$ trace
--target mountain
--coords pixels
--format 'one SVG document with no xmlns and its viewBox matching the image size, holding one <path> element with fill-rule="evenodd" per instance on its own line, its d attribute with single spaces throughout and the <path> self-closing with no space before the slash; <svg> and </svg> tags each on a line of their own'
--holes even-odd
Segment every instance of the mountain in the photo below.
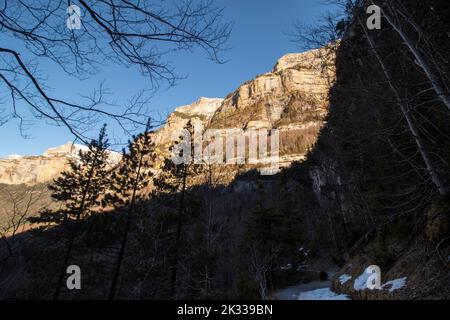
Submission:
<svg viewBox="0 0 450 320">
<path fill-rule="evenodd" d="M 324 50 L 320 49 L 301 53 L 286 54 L 278 60 L 272 70 L 244 83 L 223 99 L 203 97 L 191 104 L 179 107 L 169 116 L 165 125 L 154 134 L 153 138 L 161 155 L 167 156 L 169 147 L 179 135 L 185 124 L 190 120 L 195 127 L 200 126 L 206 130 L 216 130 L 226 141 L 226 133 L 239 130 L 245 134 L 250 130 L 257 130 L 268 135 L 271 129 L 277 129 L 280 134 L 280 166 L 289 166 L 292 162 L 304 160 L 306 154 L 316 140 L 319 132 L 324 122 L 328 107 L 328 91 L 334 75 L 334 70 L 323 70 Z M 246 166 L 247 170 L 252 167 Z"/>
<path fill-rule="evenodd" d="M 217 165 L 189 178 L 187 183 L 185 210 L 186 216 L 180 228 L 180 265 L 185 265 L 194 272 L 189 278 L 179 278 L 176 283 L 200 279 L 203 266 L 214 271 L 208 289 L 203 293 L 189 293 L 197 284 L 182 285 L 180 296 L 229 297 L 253 297 L 258 296 L 249 259 L 253 254 L 249 250 L 262 250 L 261 261 L 275 262 L 275 252 L 280 252 L 276 264 L 297 263 L 297 257 L 292 259 L 288 256 L 308 231 L 299 224 L 300 215 L 288 213 L 310 206 L 309 192 L 296 193 L 300 189 L 299 182 L 286 181 L 286 174 L 274 175 L 264 179 L 252 169 L 259 169 L 265 164 L 248 162 L 243 165 Z M 272 70 L 244 83 L 224 98 L 201 98 L 191 104 L 178 107 L 169 116 L 164 126 L 152 133 L 159 159 L 153 169 L 157 175 L 162 161 L 188 121 L 223 135 L 230 131 L 245 134 L 255 130 L 267 136 L 275 129 L 279 130 L 281 164 L 287 170 L 296 170 L 297 165 L 289 166 L 304 159 L 316 141 L 328 110 L 328 91 L 334 71 L 324 72 L 322 49 L 299 54 L 288 54 L 279 59 Z M 129 235 L 138 246 L 145 245 L 145 249 L 127 248 L 125 276 L 135 274 L 145 282 L 141 298 L 166 298 L 168 294 L 167 272 L 172 269 L 162 262 L 173 263 L 174 232 L 177 228 L 178 193 L 150 197 L 145 205 L 149 212 L 138 219 L 146 229 L 138 236 L 134 225 Z M 76 240 L 76 247 L 91 248 L 77 253 L 77 264 L 91 266 L 92 262 L 105 271 L 115 264 L 116 250 L 123 225 L 122 214 L 107 207 L 99 209 L 103 213 L 86 216 L 84 232 Z M 39 225 L 36 236 L 25 251 L 32 255 L 39 251 L 39 266 L 34 268 L 30 277 L 18 276 L 5 295 L 30 296 L 27 288 L 39 286 L 31 295 L 37 294 L 46 297 L 51 290 L 51 284 L 39 285 L 43 273 L 56 274 L 57 263 L 49 264 L 59 258 L 65 245 L 61 242 L 51 240 L 55 236 L 60 239 L 68 234 L 64 225 Z M 64 169 L 67 159 L 74 157 L 80 147 L 68 145 L 48 150 L 43 156 L 2 158 L 2 176 L 9 183 L 48 181 Z M 86 280 L 86 283 L 102 282 L 94 289 L 87 284 L 87 290 L 77 294 L 103 298 L 111 273 L 106 271 L 93 282 Z M 121 296 L 134 289 L 136 279 L 123 281 Z M 258 248 L 248 248 L 248 237 L 265 238 Z M 35 258 L 24 253 L 24 269 L 35 264 Z M 264 231 L 271 228 L 271 220 L 283 221 L 276 229 Z M 91 279 L 93 268 L 83 269 L 84 277 Z M 161 282 L 161 288 L 154 291 L 149 281 Z M 210 238 L 210 248 L 205 247 L 205 238 Z M 286 246 L 277 243 L 282 239 L 290 243 Z M 0 281 L 6 276 L 0 271 Z M 158 250 L 153 257 L 153 246 Z M 150 256 L 156 267 L 151 267 Z M 255 226 L 254 230 L 248 230 L 248 226 Z M 289 187 L 278 189 L 282 184 Z M 271 210 L 262 208 L 271 205 Z M 49 199 L 47 193 L 42 199 Z M 18 262 L 10 260 L 10 265 Z M 206 145 L 212 142 L 206 139 Z"/>
<path fill-rule="evenodd" d="M 280 166 L 288 166 L 294 161 L 301 161 L 314 143 L 327 113 L 327 98 L 329 87 L 333 77 L 333 71 L 325 72 L 321 69 L 323 58 L 323 50 L 313 50 L 308 52 L 288 54 L 280 58 L 271 71 L 246 82 L 224 98 L 210 98 L 202 97 L 190 104 L 178 107 L 170 114 L 165 124 L 152 135 L 161 160 L 168 155 L 169 148 L 189 120 L 195 125 L 200 125 L 205 129 L 228 130 L 262 130 L 268 132 L 272 129 L 278 129 L 280 133 Z M 0 160 L 0 183 L 9 184 L 32 184 L 49 182 L 68 167 L 67 160 L 77 156 L 78 152 L 86 147 L 69 142 L 65 145 L 49 149 L 39 156 L 23 156 L 13 155 Z M 111 161 L 116 162 L 120 155 L 111 151 Z M 231 179 L 236 172 L 232 170 Z"/>
<path fill-rule="evenodd" d="M 132 206 L 94 208 L 77 224 L 68 219 L 60 223 L 44 225 L 2 240 L 4 254 L 9 243 L 18 245 L 0 271 L 0 297 L 7 299 L 51 299 L 55 288 L 62 288 L 60 299 L 105 299 L 110 296 L 111 284 L 120 271 L 116 299 L 213 300 L 272 299 L 281 288 L 292 299 L 350 298 L 356 300 L 379 299 L 449 299 L 450 223 L 450 111 L 447 105 L 449 64 L 445 54 L 449 51 L 448 33 L 450 22 L 447 2 L 440 0 L 412 1 L 382 3 L 385 14 L 394 13 L 391 19 L 383 19 L 383 29 L 369 31 L 363 22 L 370 2 L 359 1 L 331 33 L 345 32 L 338 45 L 302 54 L 288 54 L 279 60 L 272 71 L 246 82 L 223 99 L 202 98 L 190 105 L 179 107 L 170 115 L 167 124 L 152 134 L 162 158 L 188 120 L 224 135 L 228 130 L 240 132 L 280 130 L 281 152 L 287 166 L 271 177 L 260 176 L 251 164 L 239 166 L 203 166 L 201 173 L 184 169 L 183 176 L 166 167 L 167 179 L 158 185 L 162 190 Z M 72 239 L 74 245 L 69 262 L 82 267 L 83 290 L 56 287 L 62 264 L 67 254 L 67 243 L 77 225 L 79 232 Z M 215 173 L 235 175 L 228 184 L 218 180 Z M 187 182 L 197 176 L 201 180 L 198 186 Z M 330 30 L 328 18 L 324 30 Z"/>
<path fill-rule="evenodd" d="M 27 156 L 13 155 L 4 158 L 0 158 L 0 183 L 11 185 L 23 184 L 32 185 L 42 183 L 46 183 L 54 179 L 63 171 L 69 168 L 68 161 L 70 159 L 77 158 L 80 150 L 86 151 L 87 147 L 69 141 L 64 145 L 47 149 L 42 155 L 31 155 Z M 120 158 L 120 154 L 110 150 L 110 159 L 112 163 L 117 163 Z"/>
</svg>

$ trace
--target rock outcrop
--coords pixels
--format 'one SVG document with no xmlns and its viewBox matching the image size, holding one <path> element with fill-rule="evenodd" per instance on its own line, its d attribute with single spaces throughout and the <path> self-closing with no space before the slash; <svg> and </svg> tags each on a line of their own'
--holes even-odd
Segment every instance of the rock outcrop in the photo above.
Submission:
<svg viewBox="0 0 450 320">
<path fill-rule="evenodd" d="M 310 147 L 314 144 L 327 112 L 329 84 L 334 76 L 333 70 L 324 72 L 323 67 L 324 58 L 322 50 L 314 50 L 304 53 L 287 54 L 278 60 L 272 71 L 258 76 L 254 79 L 246 82 L 225 98 L 200 98 L 192 104 L 178 107 L 169 116 L 165 124 L 152 135 L 161 160 L 168 155 L 169 147 L 178 137 L 185 124 L 190 120 L 194 126 L 200 125 L 205 129 L 246 131 L 251 130 L 266 130 L 268 134 L 271 129 L 278 129 L 280 133 L 280 166 L 287 166 L 294 161 L 302 161 Z M 0 183 L 13 184 L 31 184 L 50 181 L 66 168 L 68 158 L 76 156 L 81 146 L 69 143 L 63 146 L 49 149 L 41 156 L 13 156 L 0 160 Z"/>
<path fill-rule="evenodd" d="M 272 72 L 260 75 L 254 79 L 245 83 L 227 97 L 211 120 L 210 127 L 217 128 L 239 127 L 244 128 L 277 128 L 285 124 L 304 124 L 309 121 L 305 118 L 309 115 L 314 115 L 321 120 L 326 113 L 328 89 L 333 75 L 322 72 L 321 65 L 322 58 L 320 49 L 300 54 L 288 54 L 282 57 L 276 64 Z"/>
<path fill-rule="evenodd" d="M 41 155 L 37 156 L 28 156 L 12 155 L 0 160 L 0 183 L 5 184 L 25 184 L 30 185 L 48 182 L 55 178 L 63 171 L 69 168 L 68 159 L 77 158 L 80 150 L 87 150 L 86 146 L 75 144 L 71 142 L 67 142 L 66 144 L 58 147 L 50 148 Z M 110 151 L 110 161 L 113 163 L 118 163 L 121 154 Z"/>
<path fill-rule="evenodd" d="M 189 120 L 195 124 L 200 124 L 204 127 L 206 126 L 211 118 L 222 104 L 224 100 L 220 98 L 210 98 L 200 97 L 198 100 L 191 104 L 178 107 L 169 115 L 165 125 L 154 134 L 154 140 L 157 147 L 162 148 L 169 146 L 174 140 Z"/>
<path fill-rule="evenodd" d="M 166 153 L 168 146 L 177 138 L 180 131 L 189 119 L 194 125 L 201 124 L 204 129 L 231 130 L 265 130 L 278 129 L 280 133 L 280 166 L 286 166 L 295 161 L 303 160 L 309 148 L 314 144 L 327 112 L 328 106 L 328 92 L 334 77 L 334 70 L 323 70 L 324 65 L 332 65 L 329 60 L 335 57 L 325 57 L 325 50 L 318 49 L 302 53 L 288 54 L 279 59 L 272 71 L 258 76 L 254 79 L 246 82 L 223 99 L 214 99 L 202 98 L 190 105 L 179 107 L 170 115 L 165 126 L 155 133 L 154 139 L 162 153 Z"/>
</svg>

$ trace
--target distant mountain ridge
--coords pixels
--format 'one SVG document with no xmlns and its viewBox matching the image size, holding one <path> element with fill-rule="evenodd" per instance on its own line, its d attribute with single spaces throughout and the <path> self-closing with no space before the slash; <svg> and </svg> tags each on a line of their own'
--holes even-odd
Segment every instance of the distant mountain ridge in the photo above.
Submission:
<svg viewBox="0 0 450 320">
<path fill-rule="evenodd" d="M 63 145 L 47 149 L 42 155 L 11 155 L 4 158 L 0 158 L 0 183 L 13 185 L 22 184 L 30 185 L 48 182 L 55 178 L 63 171 L 69 169 L 68 160 L 78 157 L 80 150 L 85 151 L 89 149 L 86 146 L 74 143 L 70 141 Z M 119 152 L 110 151 L 110 162 L 118 162 L 121 156 Z"/>
<path fill-rule="evenodd" d="M 323 71 L 321 67 L 324 58 L 322 49 L 300 53 L 286 54 L 278 60 L 272 70 L 244 83 L 224 98 L 210 98 L 202 97 L 190 104 L 177 107 L 169 116 L 165 125 L 152 134 L 160 160 L 155 166 L 162 164 L 162 159 L 168 155 L 169 147 L 189 120 L 195 125 L 200 124 L 204 129 L 230 130 L 265 130 L 278 129 L 280 133 L 280 166 L 288 166 L 294 161 L 302 161 L 310 147 L 315 143 L 318 133 L 324 122 L 328 107 L 328 93 L 330 80 L 334 75 L 334 70 Z M 69 142 L 65 145 L 49 149 L 39 156 L 24 156 L 12 155 L 0 160 L 0 183 L 9 184 L 32 184 L 49 182 L 67 168 L 67 160 L 75 156 L 86 147 Z M 112 159 L 118 161 L 120 154 L 111 151 Z"/>
</svg>

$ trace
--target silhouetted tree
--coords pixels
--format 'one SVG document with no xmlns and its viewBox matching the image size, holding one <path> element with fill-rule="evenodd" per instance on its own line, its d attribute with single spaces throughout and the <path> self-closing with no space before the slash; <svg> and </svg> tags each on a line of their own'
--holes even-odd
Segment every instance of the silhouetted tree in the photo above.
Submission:
<svg viewBox="0 0 450 320">
<path fill-rule="evenodd" d="M 219 56 L 230 33 L 231 24 L 222 22 L 222 10 L 214 6 L 212 0 L 186 1 L 174 4 L 163 1 L 146 1 L 130 0 L 118 2 L 111 1 L 60 1 L 44 0 L 37 3 L 33 1 L 11 1 L 1 0 L 0 5 L 0 31 L 3 37 L 0 47 L 0 78 L 3 88 L 10 94 L 9 113 L 0 119 L 0 123 L 19 118 L 20 130 L 29 120 L 44 119 L 50 121 L 54 124 L 65 127 L 79 139 L 86 142 L 85 131 L 98 122 L 100 117 L 114 121 L 127 132 L 144 124 L 146 115 L 145 107 L 148 100 L 144 92 L 138 94 L 122 107 L 109 103 L 105 98 L 107 92 L 101 84 L 91 96 L 83 94 L 83 102 L 74 102 L 62 97 L 55 96 L 49 89 L 44 77 L 38 71 L 39 62 L 49 60 L 71 77 L 83 79 L 96 74 L 107 63 L 120 64 L 136 68 L 145 76 L 149 78 L 150 85 L 154 88 L 162 81 L 172 85 L 178 77 L 171 66 L 164 58 L 169 53 L 201 48 L 212 61 L 221 62 Z M 18 102 L 30 108 L 26 111 L 16 106 Z"/>
<path fill-rule="evenodd" d="M 201 171 L 203 167 L 203 163 L 195 163 L 194 150 L 194 128 L 190 120 L 184 127 L 183 133 L 170 149 L 172 153 L 172 158 L 166 158 L 160 174 L 154 181 L 155 189 L 154 194 L 157 196 L 169 201 L 172 206 L 177 207 L 177 212 L 175 216 L 175 231 L 171 263 L 171 272 L 169 290 L 169 296 L 176 299 L 176 289 L 177 277 L 179 266 L 182 229 L 187 219 L 187 205 L 186 196 L 188 188 L 188 178 L 197 176 Z M 176 157 L 180 161 L 174 161 Z"/>
<path fill-rule="evenodd" d="M 101 196 L 104 196 L 109 176 L 108 162 L 110 157 L 110 153 L 107 149 L 109 145 L 106 133 L 106 124 L 101 130 L 97 140 L 92 140 L 88 146 L 86 151 L 80 150 L 78 156 L 69 160 L 70 170 L 65 171 L 47 187 L 52 192 L 51 197 L 55 202 L 61 204 L 58 209 L 42 211 L 39 216 L 30 218 L 30 222 L 41 223 L 60 223 L 66 220 L 78 220 L 90 214 L 93 208 L 101 205 Z"/>
<path fill-rule="evenodd" d="M 8 253 L 6 257 L 0 257 L 0 263 L 6 260 L 12 256 L 17 248 L 16 243 L 10 241 L 15 235 L 24 231 L 27 225 L 27 221 L 32 215 L 37 205 L 44 207 L 44 206 L 49 204 L 50 200 L 43 202 L 43 199 L 46 194 L 46 187 L 42 185 L 34 185 L 29 188 L 20 187 L 11 189 L 7 187 L 0 188 L 0 198 L 2 201 L 2 212 L 0 224 L 0 238 L 6 245 Z"/>
<path fill-rule="evenodd" d="M 91 141 L 86 151 L 80 150 L 79 157 L 70 160 L 71 171 L 65 171 L 54 182 L 49 188 L 52 192 L 52 198 L 57 202 L 61 203 L 61 208 L 54 210 L 46 210 L 40 213 L 39 217 L 28 219 L 32 222 L 60 223 L 66 221 L 71 229 L 69 231 L 69 240 L 59 276 L 56 289 L 53 298 L 58 300 L 64 276 L 78 230 L 78 221 L 92 213 L 96 206 L 101 205 L 101 197 L 104 196 L 108 183 L 109 176 L 108 161 L 110 153 L 107 149 L 109 145 L 106 132 L 106 125 L 104 125 L 100 131 L 98 139 Z M 75 221 L 75 225 L 72 225 L 71 221 Z"/>
<path fill-rule="evenodd" d="M 125 250 L 134 214 L 138 209 L 138 205 L 142 206 L 142 203 L 137 204 L 148 197 L 148 192 L 145 192 L 149 184 L 153 174 L 150 170 L 155 159 L 154 144 L 150 137 L 149 131 L 151 124 L 149 119 L 144 133 L 134 137 L 134 140 L 129 142 L 128 152 L 123 151 L 123 156 L 119 165 L 112 174 L 112 178 L 111 189 L 105 198 L 105 203 L 109 203 L 117 209 L 126 212 L 126 220 L 125 227 L 118 257 L 115 267 L 112 283 L 109 295 L 109 299 L 114 299 L 117 288 L 117 282 L 120 274 L 120 270 L 124 257 Z"/>
</svg>

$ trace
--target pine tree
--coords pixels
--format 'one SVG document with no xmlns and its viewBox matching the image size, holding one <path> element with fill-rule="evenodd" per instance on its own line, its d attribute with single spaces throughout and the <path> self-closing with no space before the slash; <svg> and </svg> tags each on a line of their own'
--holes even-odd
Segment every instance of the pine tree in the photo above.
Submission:
<svg viewBox="0 0 450 320">
<path fill-rule="evenodd" d="M 150 126 L 150 119 L 147 124 L 145 132 L 139 135 L 129 142 L 129 148 L 128 152 L 123 151 L 123 157 L 119 166 L 112 174 L 112 182 L 110 186 L 111 190 L 105 198 L 105 204 L 110 204 L 117 208 L 125 208 L 127 213 L 126 223 L 118 258 L 115 268 L 110 292 L 109 299 L 114 299 L 116 291 L 117 282 L 124 256 L 125 249 L 134 213 L 137 209 L 137 201 L 144 199 L 148 196 L 144 192 L 146 187 L 148 187 L 152 174 L 150 170 L 151 166 L 155 159 L 154 144 L 151 139 L 149 130 Z"/>
<path fill-rule="evenodd" d="M 297 257 L 298 250 L 300 246 L 304 241 L 305 235 L 302 233 L 304 229 L 304 220 L 299 210 L 295 208 L 295 202 L 292 198 L 292 194 L 287 181 L 281 185 L 278 193 L 276 202 L 278 205 L 273 215 L 275 220 L 274 227 L 274 234 L 275 238 L 280 244 L 280 260 L 285 259 L 290 260 Z M 297 199 L 299 198 L 302 203 L 304 201 L 305 195 L 299 194 L 299 190 L 295 190 L 294 193 Z"/>
<path fill-rule="evenodd" d="M 43 210 L 38 217 L 29 218 L 31 222 L 42 223 L 60 223 L 67 220 L 79 220 L 89 215 L 93 208 L 101 204 L 100 199 L 105 192 L 109 173 L 108 168 L 108 162 L 109 154 L 107 149 L 109 145 L 106 133 L 106 125 L 104 125 L 100 131 L 98 139 L 90 141 L 87 151 L 79 150 L 79 158 L 74 158 L 69 161 L 70 170 L 62 172 L 60 176 L 47 188 L 52 192 L 51 196 L 54 201 L 62 205 L 56 210 Z"/>
<path fill-rule="evenodd" d="M 88 151 L 79 151 L 79 159 L 74 159 L 70 161 L 71 170 L 63 172 L 61 176 L 55 180 L 49 188 L 52 192 L 52 198 L 63 205 L 60 209 L 53 211 L 48 210 L 41 213 L 40 216 L 32 220 L 32 222 L 47 222 L 60 223 L 64 221 L 74 220 L 77 224 L 72 226 L 70 232 L 69 241 L 53 298 L 56 300 L 59 298 L 60 291 L 67 266 L 73 249 L 76 236 L 78 232 L 78 222 L 93 212 L 96 206 L 101 204 L 100 199 L 106 189 L 109 172 L 107 167 L 108 163 L 108 153 L 107 149 L 109 145 L 106 132 L 106 123 L 100 131 L 99 136 L 96 140 L 91 141 L 88 146 Z"/>
<path fill-rule="evenodd" d="M 158 178 L 154 180 L 155 189 L 154 194 L 165 199 L 167 205 L 176 207 L 177 212 L 175 218 L 175 236 L 173 245 L 169 294 L 170 298 L 176 298 L 176 288 L 177 276 L 179 265 L 181 241 L 183 225 L 186 223 L 188 206 L 186 197 L 188 186 L 188 178 L 198 176 L 203 168 L 203 163 L 194 163 L 194 143 L 192 139 L 194 135 L 194 129 L 191 121 L 188 121 L 184 128 L 185 136 L 180 136 L 180 140 L 175 143 L 170 149 L 171 153 L 179 151 L 178 156 L 186 160 L 181 163 L 176 163 L 170 158 L 166 158 L 163 165 L 161 173 Z M 183 141 L 187 139 L 190 141 Z"/>
</svg>

